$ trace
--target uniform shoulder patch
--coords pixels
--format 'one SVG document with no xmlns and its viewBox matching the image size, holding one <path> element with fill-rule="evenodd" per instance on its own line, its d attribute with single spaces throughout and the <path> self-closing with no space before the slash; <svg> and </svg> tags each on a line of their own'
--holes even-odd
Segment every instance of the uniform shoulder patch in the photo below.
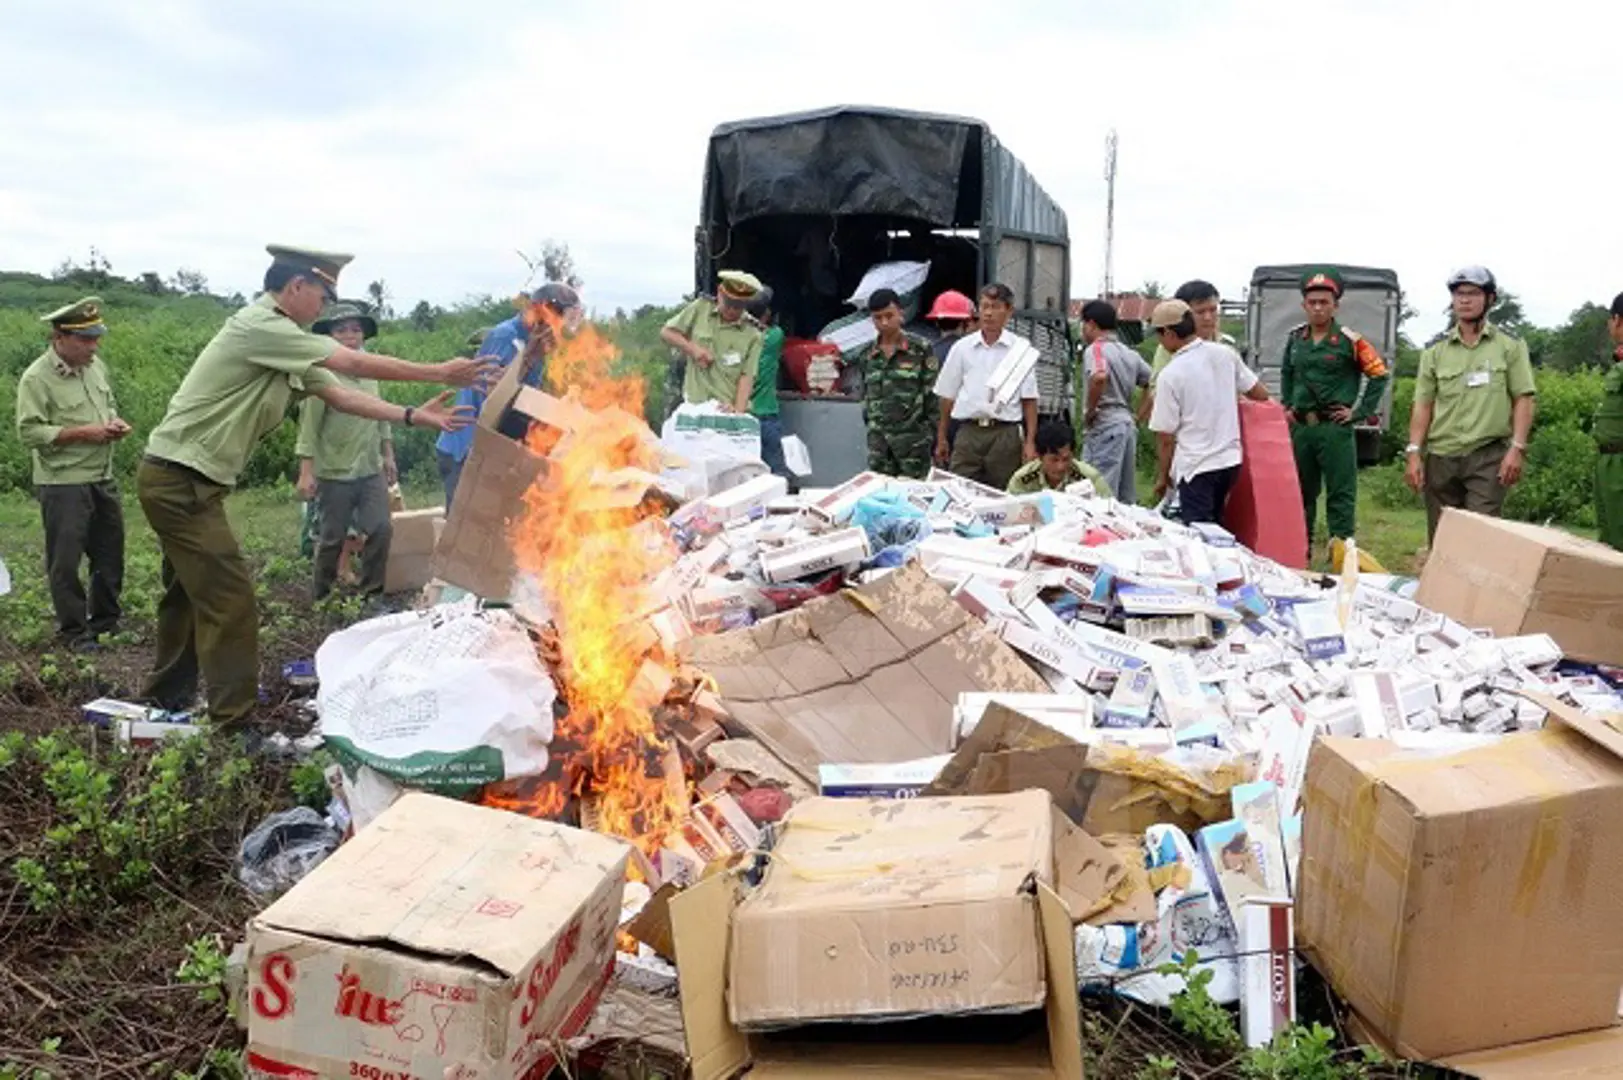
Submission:
<svg viewBox="0 0 1623 1080">
<path fill-rule="evenodd" d="M 1343 325 L 1340 328 L 1342 332 L 1351 342 L 1356 343 L 1363 340 L 1362 335 L 1350 327 Z"/>
</svg>

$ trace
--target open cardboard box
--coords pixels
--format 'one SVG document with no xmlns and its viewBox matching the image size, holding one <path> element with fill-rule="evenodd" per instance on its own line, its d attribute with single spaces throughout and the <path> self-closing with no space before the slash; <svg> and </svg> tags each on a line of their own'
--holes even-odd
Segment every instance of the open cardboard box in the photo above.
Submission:
<svg viewBox="0 0 1623 1080">
<path fill-rule="evenodd" d="M 525 364 L 515 358 L 491 390 L 474 427 L 474 439 L 432 560 L 433 576 L 484 599 L 508 600 L 517 566 L 509 531 L 525 507 L 525 492 L 547 475 L 548 459 L 497 430 L 509 407 L 536 422 L 566 433 L 552 451 L 553 456 L 567 449 L 572 434 L 588 425 L 611 425 L 625 438 L 638 439 L 658 448 L 658 439 L 642 420 L 613 406 L 591 411 L 569 398 L 559 398 L 520 384 Z M 638 501 L 660 478 L 634 470 L 620 470 L 603 478 L 600 494 L 605 506 Z"/>
<path fill-rule="evenodd" d="M 1444 511 L 1414 598 L 1419 605 L 1449 616 L 1470 628 L 1487 627 L 1501 638 L 1548 632 L 1569 658 L 1600 663 L 1623 663 L 1623 554 L 1603 544 L 1558 529 L 1489 517 L 1451 508 Z"/>
<path fill-rule="evenodd" d="M 1615 1025 L 1623 979 L 1623 799 L 1623 720 L 1586 715 L 1546 695 L 1528 694 L 1550 716 L 1545 730 L 1510 735 L 1490 745 L 1441 756 L 1404 753 L 1383 740 L 1321 737 L 1312 748 L 1304 797 L 1302 870 L 1296 901 L 1301 949 L 1375 1031 L 1407 1059 L 1426 1061 L 1524 1062 L 1537 1053 L 1571 1054 L 1573 1044 L 1559 1037 Z M 1616 1049 L 1617 1043 L 1597 1035 L 1580 1041 Z M 1561 1075 L 1551 1072 L 1487 1073 L 1482 1075 Z"/>
<path fill-rule="evenodd" d="M 807 1080 L 864 1074 L 903 1077 L 1075 1079 L 1083 1075 L 1072 906 L 1035 873 L 1000 901 L 986 882 L 949 873 L 933 883 L 923 849 L 942 844 L 927 803 L 972 825 L 977 802 L 989 807 L 994 800 L 867 800 L 877 813 L 849 833 L 825 833 L 825 814 L 860 823 L 864 800 L 817 799 L 797 806 L 814 831 L 796 858 L 820 866 L 819 858 L 867 860 L 894 835 L 899 890 L 874 892 L 874 880 L 859 882 L 781 863 L 768 872 L 789 875 L 787 890 L 751 916 L 781 947 L 746 949 L 737 912 L 744 896 L 733 873 L 707 878 L 670 900 L 670 911 L 686 1037 L 694 1080 L 725 1080 L 747 1070 L 752 1077 Z M 1049 850 L 1031 852 L 1020 836 L 1052 846 L 1064 823 L 1041 792 L 1001 797 L 1002 814 L 979 811 L 991 831 L 982 842 L 1002 851 L 1012 868 L 1018 849 L 1037 866 L 1049 864 Z M 834 1021 L 746 1033 L 733 1023 L 742 978 L 756 999 L 784 1003 L 798 991 L 828 999 L 807 1005 L 811 1013 L 867 1018 L 868 1022 Z M 947 988 L 920 980 L 919 973 L 941 964 L 941 956 L 874 945 L 936 938 L 944 925 L 975 941 L 959 964 L 968 976 Z M 1024 1001 L 1042 1008 L 992 1014 L 960 1011 L 966 1001 L 1005 1000 L 1013 982 Z M 988 919 L 1031 919 L 998 935 L 1005 948 L 988 952 L 979 936 Z M 919 1019 L 879 1023 L 877 1012 L 898 1008 Z M 811 965 L 831 963 L 833 985 L 825 986 Z M 750 895 L 751 907 L 759 907 L 770 880 Z M 1061 888 L 1076 886 L 1078 877 L 1058 870 Z M 961 1009 L 948 1018 L 931 1012 L 928 1001 L 941 1002 L 940 1012 Z M 891 826 L 897 816 L 916 818 L 912 826 Z M 1017 973 L 998 966 L 1005 951 Z"/>
</svg>

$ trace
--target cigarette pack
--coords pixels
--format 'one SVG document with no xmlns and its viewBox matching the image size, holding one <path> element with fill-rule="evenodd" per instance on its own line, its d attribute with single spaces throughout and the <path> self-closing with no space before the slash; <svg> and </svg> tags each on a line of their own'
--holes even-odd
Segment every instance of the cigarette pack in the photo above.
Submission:
<svg viewBox="0 0 1623 1080">
<path fill-rule="evenodd" d="M 1151 706 L 1155 691 L 1155 677 L 1147 666 L 1124 674 L 1117 681 L 1100 719 L 1100 727 L 1145 727 L 1150 723 Z"/>
<path fill-rule="evenodd" d="M 1234 548 L 1237 544 L 1237 540 L 1233 534 L 1217 523 L 1194 523 L 1191 528 L 1206 544 L 1219 548 Z"/>
<path fill-rule="evenodd" d="M 1027 341 L 1017 339 L 1012 347 L 1001 359 L 988 378 L 987 388 L 992 404 L 1006 406 L 1014 403 L 1019 397 L 1021 384 L 1034 371 L 1040 357 L 1039 351 Z"/>
<path fill-rule="evenodd" d="M 996 499 L 979 499 L 971 503 L 969 508 L 975 515 L 988 524 L 999 527 L 1026 525 L 1037 526 L 1053 520 L 1053 500 L 1045 493 L 1027 496 L 1006 496 Z"/>
<path fill-rule="evenodd" d="M 890 482 L 889 478 L 877 473 L 863 472 L 837 487 L 822 494 L 808 505 L 809 512 L 826 522 L 836 523 L 842 520 L 864 496 L 876 493 L 886 488 Z"/>
<path fill-rule="evenodd" d="M 1078 639 L 1089 656 L 1096 663 L 1125 671 L 1135 669 L 1172 655 L 1167 649 L 1136 640 L 1123 634 L 1080 620 L 1069 625 L 1073 636 Z"/>
<path fill-rule="evenodd" d="M 848 797 L 910 798 L 917 795 L 934 780 L 953 755 L 947 754 L 909 761 L 883 764 L 820 764 L 819 769 L 819 793 L 824 796 Z"/>
<path fill-rule="evenodd" d="M 1288 900 L 1254 900 L 1243 904 L 1236 924 L 1241 967 L 1241 1023 L 1246 1044 L 1250 1047 L 1266 1046 L 1295 1023 L 1296 1015 L 1293 956 L 1294 945 L 1293 906 Z"/>
<path fill-rule="evenodd" d="M 1085 654 L 1075 644 L 1074 639 L 1066 640 L 1069 635 L 1059 636 L 1048 629 L 1040 629 L 1026 623 L 1007 620 L 1000 625 L 1000 636 L 1009 646 L 1084 686 L 1094 681 L 1096 671 Z"/>
<path fill-rule="evenodd" d="M 1157 693 L 1175 731 L 1200 721 L 1208 716 L 1208 704 L 1198 674 L 1188 655 L 1171 653 L 1151 664 Z"/>
<path fill-rule="evenodd" d="M 1293 611 L 1305 654 L 1312 659 L 1325 659 L 1343 654 L 1347 651 L 1343 629 L 1334 600 L 1320 600 L 1293 605 Z"/>
<path fill-rule="evenodd" d="M 1387 738 L 1392 731 L 1406 727 L 1406 714 L 1395 674 L 1371 670 L 1352 673 L 1350 680 L 1353 699 L 1357 704 L 1363 738 Z"/>
<path fill-rule="evenodd" d="M 953 589 L 953 598 L 965 609 L 985 621 L 997 618 L 1021 620 L 1023 616 L 1009 601 L 1006 589 L 995 580 L 976 575 L 963 577 Z"/>
<path fill-rule="evenodd" d="M 834 569 L 853 570 L 871 555 L 865 531 L 859 528 L 847 528 L 772 552 L 764 552 L 761 557 L 761 569 L 768 582 L 782 583 Z"/>
</svg>

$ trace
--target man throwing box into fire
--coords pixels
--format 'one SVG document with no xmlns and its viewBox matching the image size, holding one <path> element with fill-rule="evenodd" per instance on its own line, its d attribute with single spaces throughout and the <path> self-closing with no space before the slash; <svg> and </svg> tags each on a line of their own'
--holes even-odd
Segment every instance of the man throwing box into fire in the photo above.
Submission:
<svg viewBox="0 0 1623 1080">
<path fill-rule="evenodd" d="M 1305 273 L 1300 284 L 1306 321 L 1288 335 L 1281 365 L 1281 398 L 1291 425 L 1293 447 L 1308 528 L 1310 551 L 1321 485 L 1325 493 L 1327 531 L 1332 545 L 1355 536 L 1357 493 L 1357 446 L 1354 425 L 1372 415 L 1378 408 L 1390 376 L 1387 367 L 1372 345 L 1356 332 L 1338 322 L 1336 315 L 1344 286 L 1340 274 L 1331 268 Z"/>
<path fill-rule="evenodd" d="M 225 500 L 259 441 L 281 424 L 296 394 L 314 395 L 332 409 L 373 420 L 449 431 L 473 423 L 472 409 L 447 405 L 449 390 L 416 407 L 401 407 L 339 382 L 334 373 L 354 378 L 469 385 L 493 373 L 488 363 L 466 357 L 429 365 L 354 350 L 307 329 L 336 298 L 338 273 L 353 257 L 272 245 L 261 297 L 233 314 L 194 361 L 149 440 L 136 479 L 140 503 L 161 547 L 163 594 L 158 606 L 156 659 L 143 693 L 149 702 L 174 711 L 190 707 L 200 674 L 207 683 L 210 724 L 229 730 L 242 728 L 257 703 L 259 667 L 255 582 L 226 515 Z"/>
</svg>

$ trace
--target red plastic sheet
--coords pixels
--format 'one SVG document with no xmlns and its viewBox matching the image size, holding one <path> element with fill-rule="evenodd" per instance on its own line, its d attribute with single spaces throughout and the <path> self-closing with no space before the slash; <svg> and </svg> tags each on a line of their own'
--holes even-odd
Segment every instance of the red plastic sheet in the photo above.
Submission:
<svg viewBox="0 0 1623 1080">
<path fill-rule="evenodd" d="M 1306 569 L 1309 541 L 1289 428 L 1282 406 L 1277 401 L 1259 402 L 1242 399 L 1239 404 L 1243 460 L 1239 476 L 1226 504 L 1223 525 L 1250 549 L 1291 568 Z"/>
</svg>

